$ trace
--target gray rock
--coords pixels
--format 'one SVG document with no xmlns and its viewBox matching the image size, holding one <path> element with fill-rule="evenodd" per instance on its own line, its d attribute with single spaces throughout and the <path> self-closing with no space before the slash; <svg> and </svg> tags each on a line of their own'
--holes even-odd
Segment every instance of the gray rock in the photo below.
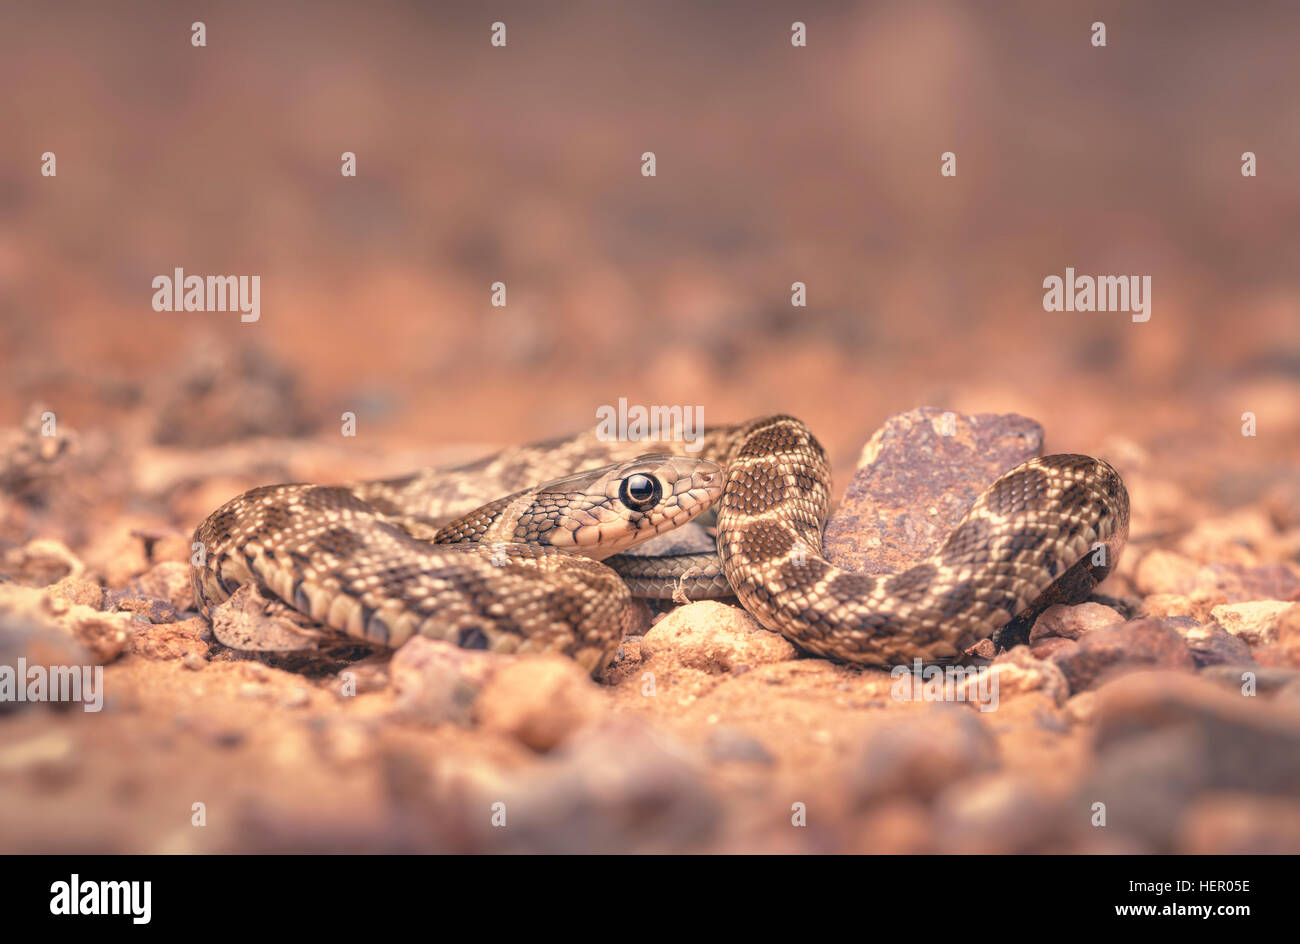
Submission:
<svg viewBox="0 0 1300 944">
<path fill-rule="evenodd" d="M 1042 427 L 1033 420 L 1012 414 L 951 415 L 951 425 L 945 422 L 946 411 L 924 408 L 891 417 L 864 447 L 862 459 L 838 509 L 827 522 L 823 542 L 824 555 L 835 565 L 858 572 L 872 574 L 905 570 L 925 557 L 949 534 L 974 501 L 998 476 L 1020 463 L 1040 454 L 1043 442 Z"/>
</svg>

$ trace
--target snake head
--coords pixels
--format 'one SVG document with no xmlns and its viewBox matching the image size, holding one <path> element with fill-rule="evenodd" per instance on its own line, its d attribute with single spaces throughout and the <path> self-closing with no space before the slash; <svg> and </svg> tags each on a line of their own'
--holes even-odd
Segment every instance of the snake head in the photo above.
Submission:
<svg viewBox="0 0 1300 944">
<path fill-rule="evenodd" d="M 721 496 L 725 477 L 723 467 L 713 461 L 667 455 L 644 455 L 632 460 L 555 480 L 534 489 L 528 507 L 519 510 L 513 540 L 552 545 L 597 560 L 616 554 L 688 522 L 706 510 Z"/>
</svg>

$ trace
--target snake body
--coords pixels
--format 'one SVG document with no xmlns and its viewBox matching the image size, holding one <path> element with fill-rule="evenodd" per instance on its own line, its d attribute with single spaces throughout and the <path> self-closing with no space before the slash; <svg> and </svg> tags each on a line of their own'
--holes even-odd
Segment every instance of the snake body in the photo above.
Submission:
<svg viewBox="0 0 1300 944">
<path fill-rule="evenodd" d="M 666 442 L 663 454 L 634 456 L 644 444 L 598 440 L 591 434 L 524 447 L 457 469 L 345 486 L 283 485 L 255 489 L 225 504 L 201 523 L 194 534 L 206 553 L 191 574 L 199 604 L 207 615 L 240 584 L 253 580 L 293 608 L 333 629 L 395 648 L 417 633 L 469 647 L 517 652 L 562 651 L 596 674 L 610 662 L 631 619 L 628 585 L 600 559 L 616 560 L 636 585 L 690 587 L 687 597 L 731 592 L 760 623 L 818 656 L 871 665 L 950 661 L 1018 615 L 1049 602 L 1077 602 L 1112 570 L 1127 539 L 1129 506 L 1123 481 L 1105 461 L 1083 455 L 1055 455 L 1029 460 L 995 480 L 931 557 L 900 573 L 867 576 L 838 569 L 821 555 L 821 538 L 830 503 L 830 469 L 824 450 L 804 423 L 792 417 L 778 416 L 708 430 L 694 452 Z M 689 557 L 689 573 L 657 574 L 655 558 L 626 558 L 621 553 L 683 524 L 717 505 L 717 553 Z M 550 481 L 489 501 L 485 493 L 546 479 Z"/>
</svg>

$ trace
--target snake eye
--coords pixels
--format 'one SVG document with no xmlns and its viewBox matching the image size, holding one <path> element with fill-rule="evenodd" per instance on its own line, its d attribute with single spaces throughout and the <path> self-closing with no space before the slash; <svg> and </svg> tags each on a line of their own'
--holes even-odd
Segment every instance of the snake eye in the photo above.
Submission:
<svg viewBox="0 0 1300 944">
<path fill-rule="evenodd" d="M 648 510 L 659 502 L 662 496 L 662 487 L 657 478 L 648 475 L 637 473 L 624 478 L 619 488 L 619 498 L 629 509 L 643 512 Z"/>
</svg>

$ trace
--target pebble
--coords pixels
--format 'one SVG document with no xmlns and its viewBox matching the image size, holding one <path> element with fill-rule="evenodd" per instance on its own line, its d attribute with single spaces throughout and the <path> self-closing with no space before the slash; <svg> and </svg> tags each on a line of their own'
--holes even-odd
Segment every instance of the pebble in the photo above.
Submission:
<svg viewBox="0 0 1300 944">
<path fill-rule="evenodd" d="M 684 746 L 630 717 L 614 716 L 581 731 L 555 751 L 495 789 L 486 789 L 475 806 L 473 822 L 478 823 L 482 842 L 495 850 L 555 854 L 606 854 L 631 850 L 651 852 L 681 849 L 709 838 L 725 820 L 724 810 L 706 785 L 703 764 Z M 493 803 L 502 803 L 507 828 L 493 829 L 489 822 Z"/>
<path fill-rule="evenodd" d="M 1119 673 L 1140 669 L 1163 668 L 1193 670 L 1195 663 L 1181 635 L 1162 620 L 1145 618 L 1095 630 L 1082 638 L 1075 649 L 1056 653 L 1052 659 L 1067 679 L 1071 692 L 1077 693 L 1102 683 Z"/>
<path fill-rule="evenodd" d="M 847 771 L 847 787 L 851 800 L 861 807 L 888 797 L 932 798 L 948 785 L 971 775 L 992 770 L 998 765 L 995 740 L 978 712 L 954 705 L 927 704 L 913 709 L 901 709 L 885 716 L 872 718 L 855 746 L 850 749 Z"/>
<path fill-rule="evenodd" d="M 390 676 L 395 695 L 394 710 L 398 715 L 432 724 L 450 723 L 468 726 L 471 722 L 471 706 L 489 677 L 499 666 L 501 657 L 486 651 L 462 649 L 450 643 L 416 635 L 394 653 L 390 666 Z"/>
<path fill-rule="evenodd" d="M 1077 640 L 1092 631 L 1125 622 L 1124 616 L 1111 607 L 1093 602 L 1086 602 L 1076 605 L 1054 605 L 1045 610 L 1036 620 L 1029 637 L 1031 643 L 1047 637 L 1056 637 Z"/>
<path fill-rule="evenodd" d="M 1250 647 L 1241 639 L 1228 632 L 1216 622 L 1201 623 L 1189 617 L 1172 617 L 1164 620 L 1165 624 L 1171 627 L 1181 635 L 1197 666 L 1250 663 L 1254 661 Z"/>
<path fill-rule="evenodd" d="M 187 660 L 192 657 L 198 659 L 200 668 L 206 663 L 203 658 L 209 648 L 206 622 L 200 617 L 194 617 L 186 620 L 158 625 L 142 626 L 133 633 L 129 645 L 130 651 L 145 658 L 162 661 L 179 659 Z"/>
<path fill-rule="evenodd" d="M 138 590 L 141 595 L 166 600 L 176 612 L 182 612 L 195 609 L 196 605 L 190 575 L 191 568 L 188 562 L 164 561 L 154 565 L 132 582 L 131 588 Z"/>
<path fill-rule="evenodd" d="M 1109 826 L 1145 839 L 1152 851 L 1170 851 L 1175 845 L 1182 817 L 1191 802 L 1207 792 L 1228 790 L 1270 795 L 1300 794 L 1300 716 L 1263 698 L 1242 696 L 1203 677 L 1155 671 L 1120 678 L 1100 689 L 1094 737 L 1098 757 L 1093 775 L 1079 797 L 1084 803 L 1105 802 Z"/>
<path fill-rule="evenodd" d="M 1226 630 L 1252 646 L 1269 645 L 1278 639 L 1278 624 L 1283 614 L 1295 605 L 1284 601 L 1269 600 L 1216 606 L 1211 611 L 1212 617 Z"/>
<path fill-rule="evenodd" d="M 654 663 L 686 667 L 712 674 L 738 673 L 755 666 L 794 659 L 797 655 L 796 647 L 780 635 L 764 629 L 752 616 L 742 609 L 713 601 L 701 601 L 677 609 L 651 628 L 641 640 L 640 651 L 643 660 Z"/>
<path fill-rule="evenodd" d="M 571 660 L 557 656 L 524 657 L 501 668 L 491 676 L 473 704 L 473 717 L 483 729 L 507 734 L 534 750 L 541 752 L 552 750 L 579 729 L 603 715 L 608 709 L 607 700 L 587 673 Z"/>
</svg>

